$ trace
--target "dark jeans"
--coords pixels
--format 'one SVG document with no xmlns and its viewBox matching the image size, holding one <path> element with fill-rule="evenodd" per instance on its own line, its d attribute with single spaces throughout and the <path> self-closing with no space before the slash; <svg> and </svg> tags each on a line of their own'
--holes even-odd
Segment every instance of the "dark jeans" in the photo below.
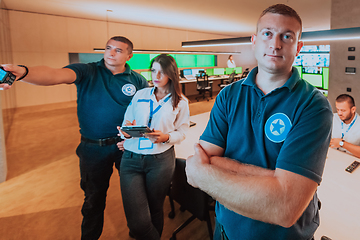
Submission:
<svg viewBox="0 0 360 240">
<path fill-rule="evenodd" d="M 114 163 L 118 170 L 123 152 L 119 150 L 115 144 L 104 146 L 100 146 L 96 144 L 81 142 L 77 148 L 76 152 L 80 160 L 81 187 L 84 191 L 85 197 L 81 212 L 83 216 L 83 220 L 81 226 L 82 240 L 89 240 L 98 239 L 102 233 L 107 192 L 109 185 L 109 181 L 113 171 Z"/>
<path fill-rule="evenodd" d="M 173 147 L 168 150 L 160 154 L 150 155 L 141 155 L 125 150 L 122 158 L 120 170 L 120 181 L 123 204 L 128 225 L 130 232 L 134 235 L 137 240 L 159 240 L 162 233 L 164 221 L 163 204 L 171 182 L 175 166 L 175 153 Z"/>
</svg>

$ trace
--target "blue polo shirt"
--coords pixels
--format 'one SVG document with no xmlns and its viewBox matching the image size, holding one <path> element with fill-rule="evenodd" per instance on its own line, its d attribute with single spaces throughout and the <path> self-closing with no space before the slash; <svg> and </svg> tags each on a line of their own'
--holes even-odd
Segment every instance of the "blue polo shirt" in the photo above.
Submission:
<svg viewBox="0 0 360 240">
<path fill-rule="evenodd" d="M 78 63 L 66 66 L 66 68 L 72 69 L 76 74 L 77 78 L 74 82 L 77 88 L 77 111 L 80 128 L 80 132 L 84 137 L 92 139 L 97 139 L 117 136 L 118 133 L 117 126 L 121 126 L 126 109 L 136 91 L 148 86 L 146 79 L 139 74 L 131 70 L 128 64 L 126 64 L 126 70 L 122 73 L 114 74 L 105 66 L 103 58 L 101 61 L 86 64 Z"/>
<path fill-rule="evenodd" d="M 225 149 L 224 156 L 245 163 L 273 170 L 279 168 L 304 176 L 320 184 L 331 135 L 332 117 L 332 110 L 326 98 L 315 88 L 299 77 L 297 70 L 293 68 L 291 78 L 282 86 L 265 95 L 255 84 L 255 79 L 258 69 L 254 68 L 246 79 L 233 83 L 222 90 L 217 97 L 207 126 L 200 139 Z M 222 224 L 229 239 L 269 240 L 290 239 L 308 239 L 312 237 L 319 223 L 317 196 L 315 196 L 299 220 L 292 227 L 287 228 L 254 220 L 238 214 L 217 203 L 216 208 L 217 221 Z"/>
</svg>

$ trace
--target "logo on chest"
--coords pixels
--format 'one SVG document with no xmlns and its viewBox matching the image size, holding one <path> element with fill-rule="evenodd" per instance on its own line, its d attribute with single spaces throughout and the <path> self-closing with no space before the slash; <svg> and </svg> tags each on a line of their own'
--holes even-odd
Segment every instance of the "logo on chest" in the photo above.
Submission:
<svg viewBox="0 0 360 240">
<path fill-rule="evenodd" d="M 292 126 L 292 124 L 288 116 L 283 113 L 278 113 L 274 114 L 267 120 L 264 128 L 266 136 L 269 140 L 275 143 L 279 143 L 285 141 L 286 137 Z"/>
<path fill-rule="evenodd" d="M 136 87 L 132 84 L 126 84 L 122 87 L 122 91 L 124 95 L 129 96 L 133 96 L 136 92 Z"/>
</svg>

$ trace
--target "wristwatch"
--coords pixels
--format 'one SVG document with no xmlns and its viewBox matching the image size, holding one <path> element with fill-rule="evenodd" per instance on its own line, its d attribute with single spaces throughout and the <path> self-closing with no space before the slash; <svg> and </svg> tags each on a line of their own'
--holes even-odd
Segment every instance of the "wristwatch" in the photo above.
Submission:
<svg viewBox="0 0 360 240">
<path fill-rule="evenodd" d="M 344 142 L 343 138 L 339 143 L 339 144 L 342 148 L 344 144 Z"/>
</svg>

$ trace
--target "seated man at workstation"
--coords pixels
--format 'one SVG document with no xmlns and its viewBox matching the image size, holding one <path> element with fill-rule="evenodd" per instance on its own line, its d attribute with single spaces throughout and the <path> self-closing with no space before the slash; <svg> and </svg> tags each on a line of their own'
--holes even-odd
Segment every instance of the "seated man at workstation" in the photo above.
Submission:
<svg viewBox="0 0 360 240">
<path fill-rule="evenodd" d="M 359 115 L 356 111 L 355 101 L 354 101 L 353 97 L 347 94 L 342 94 L 337 97 L 335 102 L 337 113 L 334 114 L 333 119 L 332 138 L 330 143 L 330 147 L 340 149 L 338 150 L 344 151 L 353 155 L 360 158 L 360 122 Z"/>
<path fill-rule="evenodd" d="M 292 65 L 303 44 L 300 40 L 302 25 L 301 19 L 295 10 L 283 4 L 276 4 L 264 10 L 258 21 L 256 34 L 252 35 L 252 45 L 258 64 L 245 79 L 238 81 L 224 88 L 218 95 L 213 106 L 207 126 L 199 141 L 195 146 L 195 154 L 186 160 L 186 173 L 189 184 L 206 192 L 216 200 L 216 223 L 214 240 L 226 239 L 287 240 L 312 240 L 319 223 L 319 208 L 316 190 L 321 181 L 330 140 L 333 113 L 328 101 L 323 94 L 300 77 L 298 71 Z"/>
</svg>

